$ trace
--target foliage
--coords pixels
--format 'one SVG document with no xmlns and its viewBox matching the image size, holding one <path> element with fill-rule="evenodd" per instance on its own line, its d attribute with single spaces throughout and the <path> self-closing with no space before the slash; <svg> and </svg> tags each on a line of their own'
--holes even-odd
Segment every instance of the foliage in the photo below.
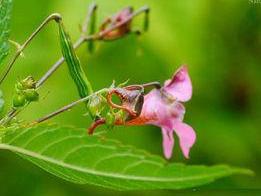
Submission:
<svg viewBox="0 0 261 196">
<path fill-rule="evenodd" d="M 158 156 L 152 155 L 144 151 L 138 150 L 130 146 L 126 146 L 114 140 L 107 139 L 105 134 L 100 134 L 92 136 L 86 136 L 86 131 L 82 129 L 77 129 L 70 127 L 61 127 L 53 125 L 51 126 L 43 125 L 38 127 L 28 128 L 19 128 L 7 130 L 2 139 L 2 144 L 0 144 L 0 149 L 4 149 L 12 151 L 16 153 L 47 171 L 57 176 L 72 182 L 82 184 L 88 183 L 109 188 L 124 190 L 155 189 L 173 189 L 190 188 L 211 182 L 216 179 L 233 174 L 251 174 L 250 170 L 228 167 L 230 166 L 221 165 L 209 167 L 205 166 L 188 166 L 177 163 L 168 164 L 165 160 Z"/>
<path fill-rule="evenodd" d="M 1 3 L 0 6 L 0 66 L 4 58 L 8 55 L 9 47 L 9 43 L 8 43 L 10 31 L 10 22 L 12 6 L 12 0 L 1 0 L 0 3 Z"/>
</svg>

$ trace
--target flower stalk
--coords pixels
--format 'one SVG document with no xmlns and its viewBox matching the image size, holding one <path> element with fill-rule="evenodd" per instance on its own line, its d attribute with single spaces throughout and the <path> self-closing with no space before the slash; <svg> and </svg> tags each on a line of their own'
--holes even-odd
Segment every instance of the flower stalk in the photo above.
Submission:
<svg viewBox="0 0 261 196">
<path fill-rule="evenodd" d="M 102 94 L 108 92 L 109 89 L 107 88 L 103 88 L 105 89 L 102 89 L 96 92 L 91 95 L 89 95 L 83 98 L 77 100 L 65 106 L 64 106 L 57 110 L 47 115 L 32 122 L 31 125 L 32 125 L 36 124 L 41 123 L 50 119 L 66 111 L 67 111 L 75 106 L 79 104 L 87 101 L 91 99 L 90 98 L 94 95 L 93 94 L 99 95 L 97 94 Z"/>
</svg>

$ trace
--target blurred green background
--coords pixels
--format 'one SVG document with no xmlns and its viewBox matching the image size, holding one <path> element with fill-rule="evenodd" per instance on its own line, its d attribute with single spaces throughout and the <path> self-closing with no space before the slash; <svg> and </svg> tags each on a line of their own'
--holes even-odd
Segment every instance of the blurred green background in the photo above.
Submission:
<svg viewBox="0 0 261 196">
<path fill-rule="evenodd" d="M 143 83 L 157 80 L 162 82 L 171 76 L 182 63 L 188 65 L 194 88 L 193 99 L 185 105 L 187 110 L 185 121 L 194 127 L 197 133 L 197 141 L 191 152 L 191 157 L 188 161 L 183 158 L 177 142 L 172 162 L 183 162 L 187 164 L 228 164 L 252 169 L 257 174 L 253 177 L 235 176 L 220 180 L 212 184 L 188 191 L 200 192 L 206 190 L 224 190 L 261 189 L 261 138 L 260 134 L 261 106 L 261 59 L 260 55 L 261 47 L 261 4 L 254 4 L 247 0 L 199 0 L 195 1 L 185 0 L 164 0 L 160 1 L 144 0 L 97 0 L 98 8 L 98 21 L 126 6 L 131 5 L 137 8 L 145 4 L 151 7 L 150 31 L 139 37 L 132 35 L 114 42 L 98 43 L 95 54 L 91 55 L 86 52 L 86 44 L 77 52 L 91 81 L 96 90 L 110 85 L 113 79 L 120 82 L 130 79 L 130 83 Z M 140 192 L 117 193 L 113 191 L 91 186 L 81 186 L 69 183 L 53 176 L 11 153 L 0 151 L 0 195 L 61 195 L 102 194 L 139 195 Z M 82 22 L 86 14 L 87 7 L 91 1 L 85 0 L 27 0 L 14 2 L 11 39 L 22 43 L 47 15 L 54 12 L 60 12 L 64 18 L 64 22 L 74 41 L 80 34 L 79 26 Z M 25 52 L 25 57 L 18 60 L 8 79 L 2 87 L 5 98 L 10 98 L 13 92 L 15 80 L 32 74 L 37 79 L 42 76 L 61 54 L 57 28 L 53 22 L 33 42 Z M 40 93 L 42 98 L 40 102 L 32 104 L 19 116 L 24 119 L 31 120 L 48 113 L 78 98 L 78 94 L 64 64 L 50 80 L 41 88 Z M 116 138 L 126 144 L 130 144 L 162 156 L 160 129 L 150 126 L 145 127 L 118 127 L 110 133 L 110 137 Z M 90 123 L 88 117 L 83 116 L 86 110 L 82 107 L 78 107 L 52 120 L 52 122 L 80 127 L 87 127 Z M 172 190 L 141 192 L 145 195 L 173 194 Z M 142 17 L 136 19 L 134 27 L 138 28 L 142 21 Z M 177 190 L 174 193 L 183 193 Z"/>
</svg>

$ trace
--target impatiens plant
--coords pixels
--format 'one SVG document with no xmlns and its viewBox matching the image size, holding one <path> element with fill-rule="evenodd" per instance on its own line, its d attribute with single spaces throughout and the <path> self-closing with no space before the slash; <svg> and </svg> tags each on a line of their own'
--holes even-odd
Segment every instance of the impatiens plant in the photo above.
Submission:
<svg viewBox="0 0 261 196">
<path fill-rule="evenodd" d="M 94 51 L 95 42 L 113 41 L 132 33 L 140 35 L 141 31 L 133 31 L 132 22 L 138 15 L 143 13 L 145 17 L 143 31 L 148 30 L 148 19 L 149 9 L 146 5 L 136 11 L 129 6 L 105 20 L 97 32 L 95 26 L 97 5 L 93 4 L 89 7 L 86 19 L 82 27 L 82 32 L 80 37 L 73 46 L 63 24 L 60 14 L 52 14 L 48 17 L 42 23 L 22 45 L 15 43 L 19 48 L 5 68 L 0 78 L 0 86 L 4 82 L 16 61 L 23 51 L 42 29 L 51 21 L 55 21 L 59 28 L 59 36 L 63 57 L 58 60 L 42 78 L 36 80 L 32 74 L 17 82 L 14 86 L 14 94 L 11 100 L 13 105 L 8 112 L 1 117 L 0 124 L 0 149 L 9 150 L 30 161 L 45 170 L 59 177 L 74 183 L 99 185 L 105 187 L 123 190 L 144 189 L 177 189 L 194 187 L 211 182 L 216 179 L 233 174 L 252 174 L 250 170 L 221 165 L 213 166 L 191 166 L 178 163 L 171 163 L 166 160 L 171 158 L 174 144 L 174 134 L 178 138 L 183 155 L 188 159 L 190 149 L 195 143 L 196 135 L 192 127 L 182 121 L 186 110 L 182 103 L 190 100 L 192 93 L 192 86 L 187 67 L 182 65 L 173 76 L 162 85 L 158 82 L 152 82 L 144 84 L 132 84 L 128 86 L 126 82 L 118 85 L 113 82 L 111 86 L 95 91 L 82 67 L 75 51 L 75 49 L 87 42 L 90 53 Z M 44 83 L 57 69 L 65 60 L 69 73 L 78 91 L 80 99 L 73 102 L 47 115 L 32 122 L 26 122 L 18 120 L 17 116 L 27 105 L 40 100 L 38 90 Z M 109 130 L 118 125 L 125 126 L 144 125 L 148 124 L 154 125 L 161 128 L 162 133 L 164 158 L 123 144 L 118 141 L 109 139 L 105 132 L 94 132 L 97 126 L 106 124 L 105 130 Z M 71 127 L 43 123 L 51 118 L 68 110 L 80 103 L 85 103 L 85 109 L 94 122 L 86 129 L 78 129 Z M 3 67 L 3 59 L 7 56 L 9 49 L 9 34 L 10 15 L 12 6 L 12 0 L 2 0 L 0 10 L 0 62 Z M 4 102 L 0 93 L 0 111 Z M 114 101 L 115 96 L 119 98 L 119 103 Z"/>
</svg>

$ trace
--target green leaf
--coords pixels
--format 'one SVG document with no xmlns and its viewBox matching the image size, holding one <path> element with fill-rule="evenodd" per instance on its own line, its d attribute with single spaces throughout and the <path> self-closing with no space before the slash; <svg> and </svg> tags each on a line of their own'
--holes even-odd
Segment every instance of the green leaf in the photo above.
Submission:
<svg viewBox="0 0 261 196">
<path fill-rule="evenodd" d="M 9 49 L 9 42 L 8 44 L 9 37 L 10 25 L 10 21 L 12 6 L 12 0 L 0 0 L 0 65 L 5 57 L 7 56 Z"/>
<path fill-rule="evenodd" d="M 77 129 L 70 127 L 47 126 L 41 125 L 41 126 L 30 128 L 20 128 L 7 130 L 2 139 L 2 144 L 0 144 L 0 149 L 4 149 L 12 151 L 16 153 L 47 171 L 59 177 L 74 183 L 85 184 L 92 184 L 114 189 L 125 190 L 156 189 L 175 189 L 190 188 L 209 183 L 219 178 L 235 174 L 252 174 L 251 170 L 230 167 L 225 165 L 211 166 L 188 166 L 178 163 L 169 163 L 159 156 L 152 155 L 144 151 L 135 149 L 134 147 L 124 145 L 116 141 L 106 138 L 105 134 L 97 134 L 89 137 L 84 129 Z"/>
</svg>

